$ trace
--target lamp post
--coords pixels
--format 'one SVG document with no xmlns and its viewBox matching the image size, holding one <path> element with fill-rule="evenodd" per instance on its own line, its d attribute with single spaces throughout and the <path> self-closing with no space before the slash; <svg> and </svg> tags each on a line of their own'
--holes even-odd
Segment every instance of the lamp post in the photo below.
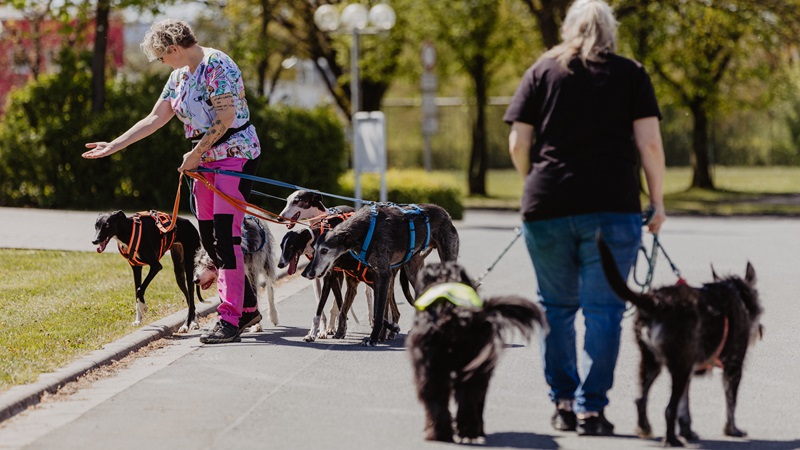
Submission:
<svg viewBox="0 0 800 450">
<path fill-rule="evenodd" d="M 360 36 L 364 34 L 376 34 L 388 31 L 395 25 L 396 17 L 394 10 L 387 4 L 381 3 L 374 6 L 369 10 L 360 3 L 350 3 L 344 7 L 340 15 L 337 9 L 334 5 L 325 4 L 318 7 L 314 14 L 314 21 L 317 27 L 324 32 L 342 32 L 352 35 L 350 54 L 350 74 L 351 125 L 353 146 L 353 163 L 355 174 L 355 197 L 361 199 L 360 177 L 357 144 L 358 139 L 357 114 L 360 110 L 361 100 L 359 68 L 360 50 Z M 381 189 L 381 201 L 385 201 L 385 179 Z"/>
</svg>

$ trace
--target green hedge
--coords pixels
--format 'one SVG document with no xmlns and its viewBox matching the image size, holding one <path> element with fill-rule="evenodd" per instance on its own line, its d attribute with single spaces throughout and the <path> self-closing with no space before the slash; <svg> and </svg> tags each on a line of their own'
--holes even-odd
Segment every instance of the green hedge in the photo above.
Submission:
<svg viewBox="0 0 800 450">
<path fill-rule="evenodd" d="M 0 205 L 87 209 L 171 209 L 178 178 L 177 169 L 190 145 L 183 137 L 182 126 L 177 119 L 149 137 L 110 157 L 98 160 L 85 160 L 81 157 L 86 142 L 112 140 L 151 111 L 166 80 L 165 75 L 144 75 L 137 81 L 109 81 L 106 111 L 96 116 L 90 112 L 90 79 L 86 55 L 62 54 L 60 72 L 44 76 L 11 94 L 0 127 Z M 263 155 L 257 175 L 320 190 L 337 189 L 339 176 L 345 171 L 347 150 L 342 124 L 335 114 L 327 109 L 307 110 L 268 107 L 258 100 L 249 99 L 253 125 L 257 127 L 263 148 Z M 290 190 L 257 184 L 253 189 L 284 198 Z M 267 199 L 262 206 L 278 207 L 282 202 Z M 182 207 L 188 206 L 185 193 Z"/>
<path fill-rule="evenodd" d="M 387 188 L 387 201 L 397 203 L 434 203 L 446 209 L 454 220 L 459 220 L 463 218 L 464 208 L 461 198 L 461 193 L 456 179 L 443 176 L 439 173 L 433 175 L 422 170 L 400 170 L 392 169 L 387 172 L 386 180 Z M 376 201 L 380 199 L 380 175 L 370 173 L 361 175 L 362 199 Z M 352 171 L 339 178 L 342 195 L 353 196 L 355 179 Z"/>
</svg>

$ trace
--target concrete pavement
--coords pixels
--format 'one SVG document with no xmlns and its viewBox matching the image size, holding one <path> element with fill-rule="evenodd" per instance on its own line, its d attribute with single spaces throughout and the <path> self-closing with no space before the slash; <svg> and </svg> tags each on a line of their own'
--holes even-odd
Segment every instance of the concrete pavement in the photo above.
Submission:
<svg viewBox="0 0 800 450">
<path fill-rule="evenodd" d="M 409 362 L 402 343 L 414 312 L 408 304 L 401 304 L 401 337 L 372 350 L 357 345 L 369 331 L 368 324 L 350 322 L 346 340 L 303 343 L 314 310 L 313 292 L 307 280 L 295 278 L 277 288 L 281 324 L 276 327 L 265 321 L 265 333 L 243 335 L 242 343 L 214 346 L 198 344 L 197 333 L 168 339 L 165 345 L 117 373 L 59 401 L 43 403 L 0 424 L 0 448 L 168 448 L 177 446 L 247 448 L 446 448 L 443 444 L 422 441 L 423 411 L 415 398 Z M 693 380 L 691 398 L 694 427 L 701 438 L 692 448 L 727 449 L 800 449 L 800 432 L 793 424 L 800 422 L 798 379 L 800 372 L 796 335 L 798 310 L 795 304 L 800 281 L 798 265 L 800 223 L 793 219 L 669 218 L 660 238 L 687 281 L 694 285 L 710 279 L 710 262 L 720 274 L 743 273 L 747 259 L 754 264 L 765 309 L 765 337 L 749 353 L 739 399 L 737 423 L 751 435 L 746 439 L 729 439 L 722 434 L 724 401 L 720 373 Z M 630 318 L 623 322 L 623 341 L 607 414 L 620 435 L 606 438 L 584 438 L 551 430 L 548 422 L 552 411 L 542 373 L 538 344 L 517 340 L 505 350 L 491 385 L 486 408 L 486 447 L 533 448 L 617 449 L 659 447 L 661 442 L 634 437 L 638 355 L 632 335 Z M 519 218 L 513 213 L 470 211 L 457 224 L 462 241 L 460 259 L 474 277 L 480 276 L 513 237 Z M 521 238 L 483 281 L 482 294 L 518 293 L 533 298 L 536 290 L 529 261 Z M 1 209 L 0 247 L 24 247 L 13 243 L 41 240 L 7 232 L 7 218 L 34 214 L 37 220 L 57 221 L 66 232 L 66 222 L 75 222 L 80 244 L 89 252 L 95 213 L 68 213 Z M 661 376 L 652 390 L 649 412 L 656 437 L 664 434 L 663 410 L 668 398 L 669 376 Z M 676 279 L 662 258 L 656 274 L 656 284 L 672 284 Z M 354 305 L 359 318 L 366 319 L 366 307 L 361 295 Z M 278 240 L 281 227 L 270 227 Z"/>
</svg>

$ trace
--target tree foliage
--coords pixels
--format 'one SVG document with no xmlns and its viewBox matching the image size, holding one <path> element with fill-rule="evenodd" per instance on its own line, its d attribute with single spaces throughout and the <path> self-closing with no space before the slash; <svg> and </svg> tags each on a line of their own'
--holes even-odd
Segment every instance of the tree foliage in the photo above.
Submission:
<svg viewBox="0 0 800 450">
<path fill-rule="evenodd" d="M 785 65 L 790 47 L 797 44 L 800 30 L 800 3 L 793 1 L 767 1 L 745 0 L 713 1 L 682 1 L 678 0 L 654 1 L 639 0 L 618 2 L 618 8 L 624 12 L 622 31 L 623 37 L 638 59 L 642 60 L 662 85 L 669 98 L 689 110 L 693 118 L 691 162 L 693 167 L 692 187 L 714 188 L 710 167 L 709 133 L 711 120 L 728 104 L 735 102 L 763 105 L 780 78 L 774 77 Z"/>
</svg>

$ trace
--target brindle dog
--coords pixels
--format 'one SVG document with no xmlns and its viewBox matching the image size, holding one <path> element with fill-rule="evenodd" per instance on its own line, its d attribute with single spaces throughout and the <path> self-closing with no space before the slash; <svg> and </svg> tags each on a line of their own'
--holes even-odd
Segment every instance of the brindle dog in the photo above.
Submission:
<svg viewBox="0 0 800 450">
<path fill-rule="evenodd" d="M 424 262 L 424 258 L 436 247 L 441 262 L 456 261 L 459 249 L 459 236 L 448 212 L 442 207 L 432 204 L 419 204 L 416 211 L 412 206 L 402 206 L 390 204 L 379 204 L 375 208 L 363 207 L 350 218 L 320 237 L 315 244 L 314 258 L 301 275 L 310 279 L 322 277 L 333 268 L 335 261 L 344 253 L 352 250 L 358 254 L 367 242 L 366 262 L 375 272 L 373 284 L 375 299 L 373 314 L 373 329 L 371 335 L 363 340 L 364 345 L 375 347 L 384 326 L 384 313 L 393 273 L 393 267 L 404 265 L 405 273 L 412 285 L 416 285 L 416 277 Z M 397 331 L 396 325 L 392 324 L 388 327 Z"/>
<path fill-rule="evenodd" d="M 682 284 L 663 287 L 641 294 L 631 290 L 620 273 L 607 244 L 598 235 L 598 242 L 604 271 L 611 287 L 618 296 L 636 305 L 635 334 L 642 356 L 640 368 L 641 397 L 636 401 L 638 412 L 638 433 L 642 438 L 651 436 L 651 427 L 646 414 L 648 393 L 662 366 L 667 366 L 672 378 L 672 388 L 670 400 L 665 412 L 667 425 L 664 446 L 684 446 L 674 431 L 676 418 L 680 429 L 680 436 L 690 441 L 700 439 L 692 430 L 689 408 L 689 385 L 693 373 L 705 373 L 713 364 L 722 368 L 727 410 L 727 418 L 723 433 L 729 436 L 743 437 L 747 434 L 736 426 L 734 416 L 739 384 L 741 379 L 744 360 L 749 346 L 761 333 L 760 317 L 762 309 L 755 286 L 756 275 L 753 267 L 748 261 L 744 279 L 734 276 L 721 279 L 714 274 L 714 281 L 697 288 Z"/>
</svg>

